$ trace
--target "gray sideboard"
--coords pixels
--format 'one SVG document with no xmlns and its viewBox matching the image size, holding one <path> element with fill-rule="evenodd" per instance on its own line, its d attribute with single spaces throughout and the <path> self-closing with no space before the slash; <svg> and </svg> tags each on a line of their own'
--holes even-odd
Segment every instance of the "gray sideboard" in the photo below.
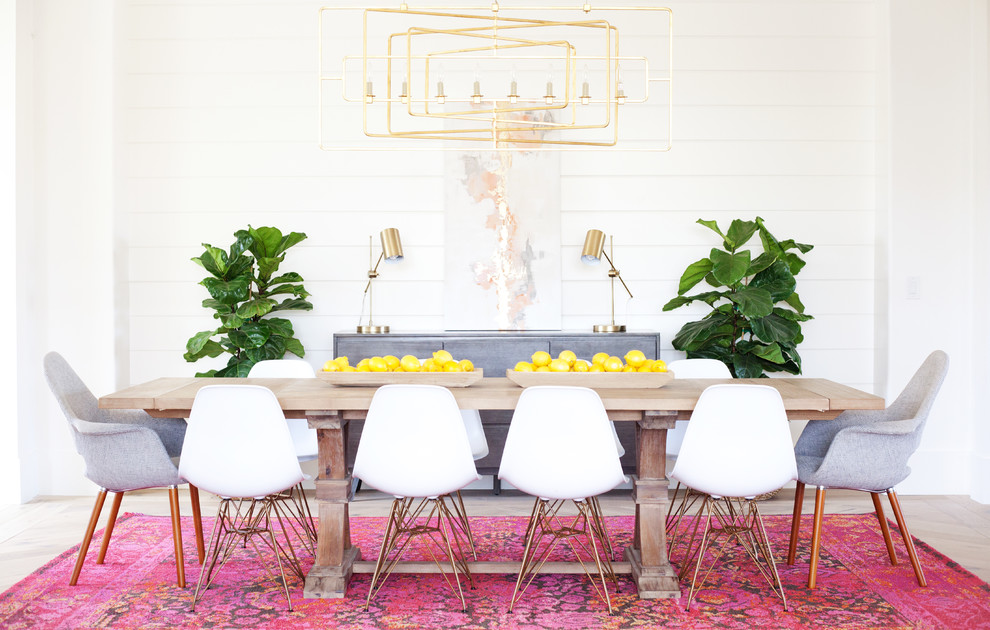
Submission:
<svg viewBox="0 0 990 630">
<path fill-rule="evenodd" d="M 659 359 L 660 343 L 659 333 L 647 331 L 616 333 L 601 333 L 569 331 L 451 331 L 377 334 L 337 333 L 333 335 L 333 356 L 347 355 L 353 364 L 362 358 L 389 354 L 399 357 L 409 353 L 423 359 L 439 349 L 446 349 L 457 359 L 470 359 L 476 367 L 483 368 L 486 376 L 502 376 L 519 361 L 528 360 L 535 351 L 545 350 L 555 357 L 565 349 L 573 350 L 578 357 L 590 360 L 595 352 L 604 352 L 621 357 L 631 349 L 639 349 L 650 359 Z M 479 474 L 497 474 L 501 453 L 512 412 L 490 410 L 481 412 L 490 451 L 489 455 L 476 462 Z M 625 473 L 635 472 L 635 423 L 616 423 L 620 439 L 627 453 L 621 459 Z M 348 450 L 349 465 L 353 462 L 361 427 L 353 426 L 350 431 Z"/>
</svg>

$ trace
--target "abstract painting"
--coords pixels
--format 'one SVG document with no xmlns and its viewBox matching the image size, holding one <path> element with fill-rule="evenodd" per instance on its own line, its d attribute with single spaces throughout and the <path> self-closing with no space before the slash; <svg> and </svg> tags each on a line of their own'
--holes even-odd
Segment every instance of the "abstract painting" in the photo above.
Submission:
<svg viewBox="0 0 990 630">
<path fill-rule="evenodd" d="M 446 330 L 559 330 L 561 325 L 560 205 L 560 153 L 541 151 L 496 151 L 446 152 L 445 157 L 445 238 L 444 318 Z"/>
</svg>

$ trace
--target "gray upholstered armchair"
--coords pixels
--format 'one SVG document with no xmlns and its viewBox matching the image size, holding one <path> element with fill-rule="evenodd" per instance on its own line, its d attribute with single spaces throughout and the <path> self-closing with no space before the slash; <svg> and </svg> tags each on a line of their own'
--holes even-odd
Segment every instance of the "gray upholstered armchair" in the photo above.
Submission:
<svg viewBox="0 0 990 630">
<path fill-rule="evenodd" d="M 77 451 L 84 459 L 86 477 L 97 484 L 100 488 L 69 585 L 76 584 L 108 491 L 115 494 L 97 561 L 103 563 L 123 494 L 128 491 L 158 487 L 168 487 L 172 520 L 178 583 L 181 588 L 185 586 L 184 567 L 179 519 L 178 485 L 185 483 L 171 459 L 180 455 L 186 427 L 184 419 L 154 418 L 140 410 L 114 410 L 100 409 L 96 398 L 62 356 L 52 351 L 44 357 L 44 370 L 47 381 L 68 422 Z M 204 550 L 198 490 L 190 485 L 199 563 L 203 562 Z"/>
<path fill-rule="evenodd" d="M 797 483 L 788 559 L 788 564 L 794 564 L 805 485 L 816 485 L 816 494 L 808 588 L 815 587 L 826 488 L 835 488 L 859 490 L 870 492 L 892 565 L 898 563 L 879 495 L 886 492 L 902 536 L 919 585 L 926 586 L 926 581 L 893 487 L 910 475 L 908 460 L 917 448 L 931 408 L 947 372 L 948 356 L 941 350 L 930 354 L 895 401 L 884 410 L 862 411 L 846 411 L 833 420 L 808 422 L 795 447 L 799 474 Z"/>
</svg>

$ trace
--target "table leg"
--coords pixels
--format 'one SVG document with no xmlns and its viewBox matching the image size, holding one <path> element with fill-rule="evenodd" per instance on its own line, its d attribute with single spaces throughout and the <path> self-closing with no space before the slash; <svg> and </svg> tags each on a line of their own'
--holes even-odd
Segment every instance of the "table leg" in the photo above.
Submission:
<svg viewBox="0 0 990 630">
<path fill-rule="evenodd" d="M 316 498 L 318 507 L 317 548 L 315 562 L 305 580 L 304 598 L 341 598 L 345 596 L 355 561 L 360 559 L 360 549 L 351 545 L 348 503 L 352 496 L 352 484 L 346 468 L 347 421 L 334 414 L 318 414 L 314 412 L 306 414 L 310 427 L 317 429 L 319 448 L 319 470 L 316 482 Z"/>
<path fill-rule="evenodd" d="M 625 550 L 624 558 L 631 563 L 633 579 L 641 599 L 680 598 L 679 582 L 667 556 L 665 522 L 668 500 L 668 483 L 665 473 L 666 459 L 666 430 L 674 426 L 676 416 L 647 411 L 637 425 L 637 474 L 634 480 L 633 496 L 636 506 L 636 517 L 633 544 Z"/>
</svg>

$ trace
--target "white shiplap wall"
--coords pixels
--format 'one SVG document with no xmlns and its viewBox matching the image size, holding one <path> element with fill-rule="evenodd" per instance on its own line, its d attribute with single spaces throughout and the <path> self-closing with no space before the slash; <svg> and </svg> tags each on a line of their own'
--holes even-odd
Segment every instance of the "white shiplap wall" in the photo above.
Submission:
<svg viewBox="0 0 990 630">
<path fill-rule="evenodd" d="M 316 140 L 316 18 L 319 2 L 163 2 L 128 0 L 121 8 L 122 196 L 128 275 L 130 382 L 205 369 L 205 362 L 191 366 L 181 359 L 186 339 L 214 322 L 199 304 L 207 292 L 195 283 L 204 275 L 188 258 L 199 254 L 201 241 L 227 247 L 234 231 L 249 223 L 306 232 L 310 238 L 290 252 L 285 266 L 304 275 L 316 309 L 292 318 L 314 366 L 329 358 L 331 333 L 357 324 L 367 260 L 367 236 L 391 225 L 400 228 L 407 258 L 376 281 L 375 316 L 396 330 L 440 329 L 443 325 L 443 155 L 321 153 Z M 703 311 L 659 312 L 674 294 L 681 270 L 717 243 L 695 220 L 764 217 L 778 236 L 816 244 L 799 279 L 799 291 L 814 321 L 806 324 L 805 374 L 830 378 L 870 390 L 873 386 L 876 45 L 876 5 L 872 0 L 831 2 L 790 0 L 740 1 L 675 2 L 673 149 L 667 154 L 564 155 L 561 182 L 562 322 L 565 329 L 585 329 L 608 318 L 608 284 L 603 270 L 580 265 L 577 254 L 586 229 L 596 226 L 615 236 L 616 262 L 637 298 L 617 306 L 619 317 L 632 328 L 660 330 L 668 359 L 678 358 L 668 343 L 681 325 Z"/>
</svg>

